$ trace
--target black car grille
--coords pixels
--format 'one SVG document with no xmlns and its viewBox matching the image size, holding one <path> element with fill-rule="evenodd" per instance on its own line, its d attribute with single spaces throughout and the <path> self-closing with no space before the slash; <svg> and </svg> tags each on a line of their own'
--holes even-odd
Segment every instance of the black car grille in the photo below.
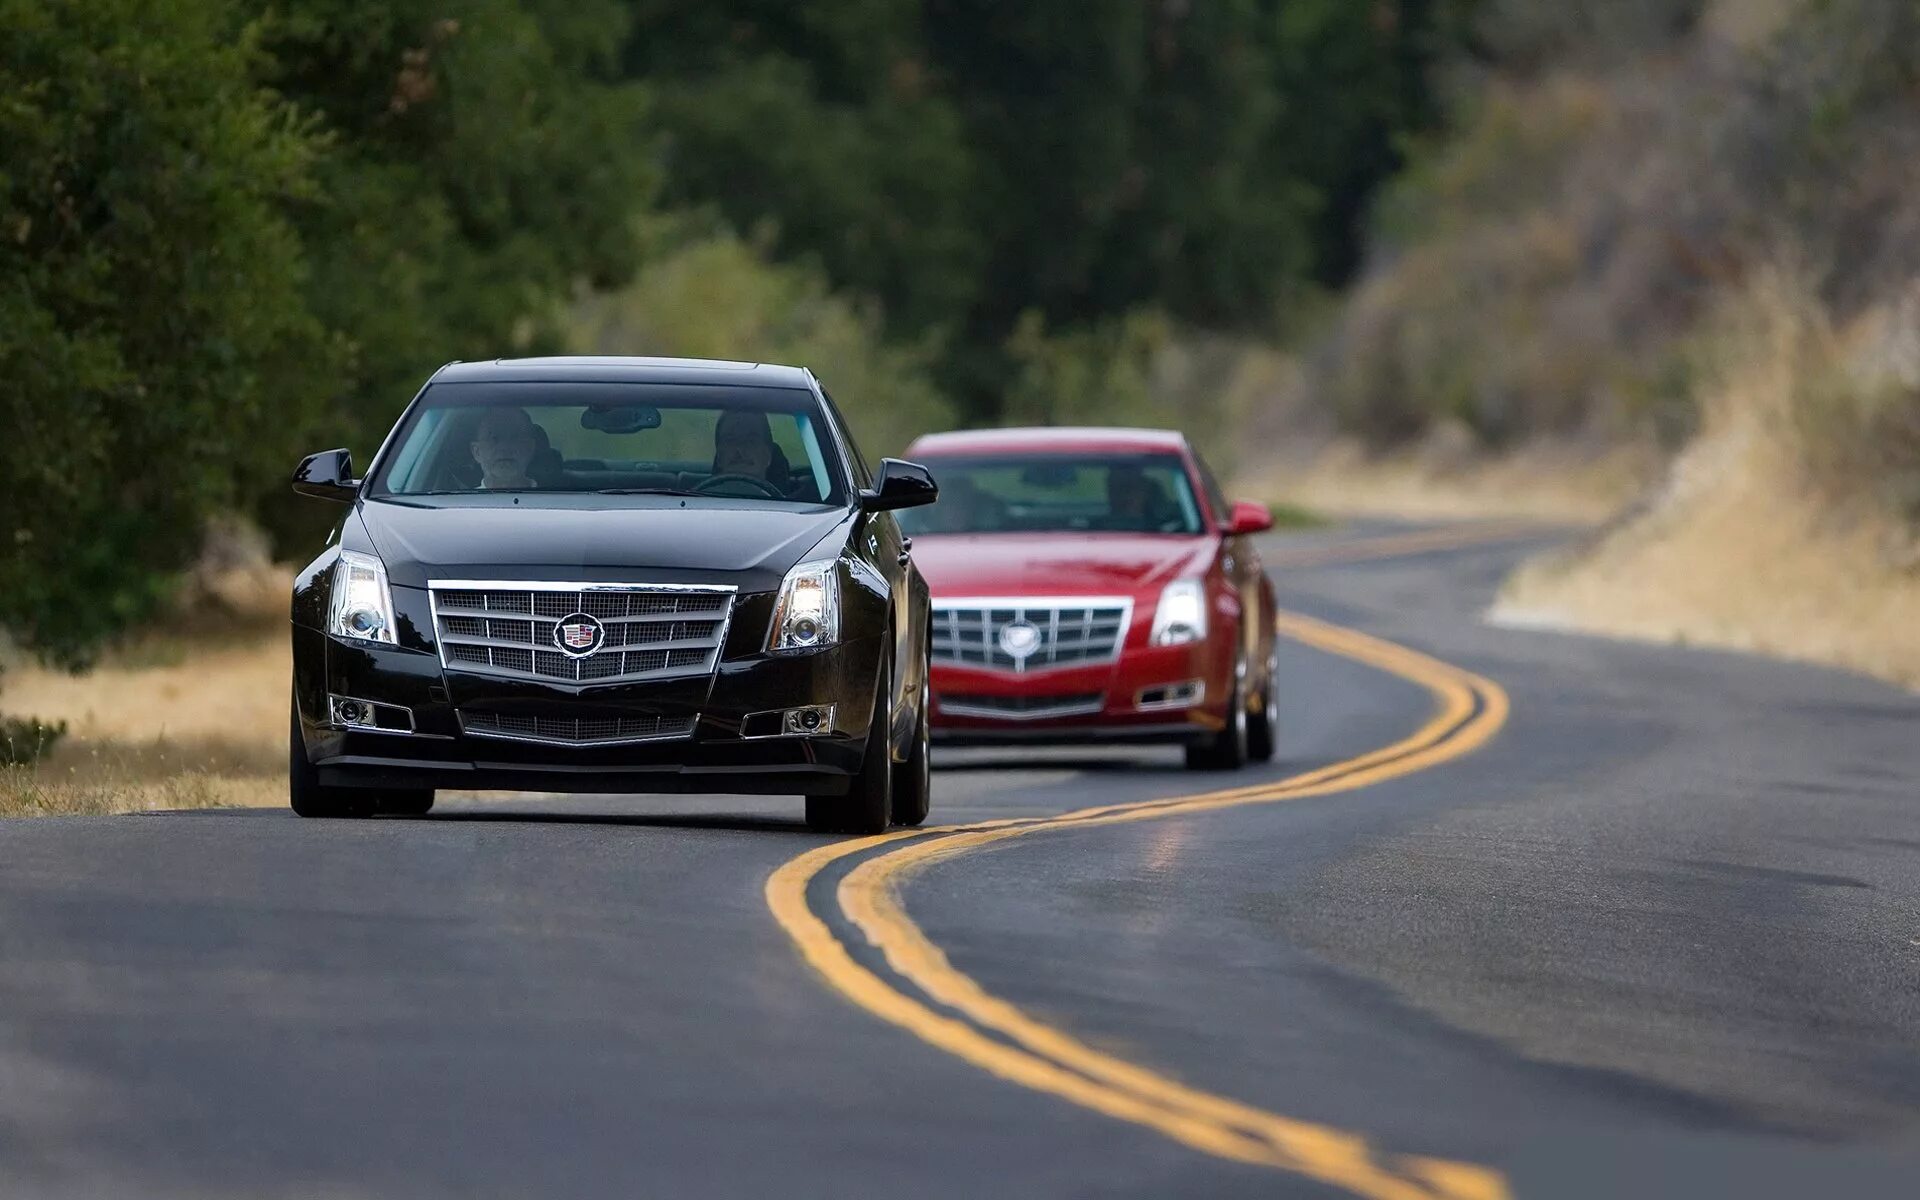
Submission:
<svg viewBox="0 0 1920 1200">
<path fill-rule="evenodd" d="M 573 717 L 532 716 L 462 708 L 458 713 L 463 732 L 471 735 L 566 745 L 612 744 L 685 737 L 691 734 L 695 721 L 695 716 L 630 715 Z"/>
<path fill-rule="evenodd" d="M 717 662 L 732 604 L 732 593 L 707 589 L 609 585 L 585 588 L 540 584 L 471 586 L 437 583 L 431 588 L 438 646 L 445 666 L 479 674 L 579 683 L 613 683 L 711 673 Z M 589 653 L 576 656 L 562 651 L 554 637 L 561 620 L 578 612 L 595 618 L 601 628 L 601 642 Z"/>
<path fill-rule="evenodd" d="M 1051 696 L 1012 696 L 943 692 L 938 696 L 941 714 L 958 717 L 1019 720 L 1035 720 L 1096 714 L 1104 710 L 1105 694 L 1096 692 Z"/>
<path fill-rule="evenodd" d="M 1022 672 L 1101 663 L 1115 659 L 1126 631 L 1132 603 L 1125 598 L 1060 601 L 1012 599 L 933 601 L 931 658 L 932 662 Z M 1030 624 L 1038 637 L 1030 653 L 1021 656 L 1008 652 L 1000 637 L 1008 625 Z"/>
</svg>

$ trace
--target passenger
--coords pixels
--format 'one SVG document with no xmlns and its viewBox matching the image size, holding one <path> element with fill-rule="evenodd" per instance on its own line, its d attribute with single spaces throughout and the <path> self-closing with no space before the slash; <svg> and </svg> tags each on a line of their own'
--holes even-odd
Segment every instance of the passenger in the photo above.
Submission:
<svg viewBox="0 0 1920 1200">
<path fill-rule="evenodd" d="M 1157 511 L 1156 485 L 1139 466 L 1128 464 L 1116 464 L 1109 468 L 1106 480 L 1106 490 L 1110 517 L 1115 529 L 1130 531 L 1143 531 L 1158 528 L 1160 515 Z"/>
<path fill-rule="evenodd" d="M 518 407 L 488 409 L 477 427 L 471 447 L 472 456 L 481 469 L 480 488 L 489 490 L 534 488 L 540 485 L 528 473 L 539 446 L 538 431 L 531 417 Z"/>
<path fill-rule="evenodd" d="M 1139 466 L 1131 464 L 1117 464 L 1109 468 L 1106 482 L 1110 527 L 1116 530 L 1132 532 L 1170 532 L 1182 528 L 1186 520 L 1164 486 Z"/>
<path fill-rule="evenodd" d="M 952 477 L 942 485 L 939 498 L 923 519 L 929 532 L 978 532 L 999 530 L 1004 526 L 1006 507 L 1004 502 L 989 494 L 967 475 L 961 474 Z"/>
<path fill-rule="evenodd" d="M 773 440 L 770 423 L 766 414 L 747 410 L 730 410 L 720 415 L 715 427 L 715 453 L 712 470 L 713 475 L 742 475 L 764 480 L 785 492 L 791 484 L 790 469 L 784 454 Z"/>
</svg>

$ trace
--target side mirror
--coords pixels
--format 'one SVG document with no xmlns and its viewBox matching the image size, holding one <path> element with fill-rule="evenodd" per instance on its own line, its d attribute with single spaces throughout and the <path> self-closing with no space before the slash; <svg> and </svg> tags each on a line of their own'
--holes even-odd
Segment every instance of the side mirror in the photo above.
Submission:
<svg viewBox="0 0 1920 1200">
<path fill-rule="evenodd" d="M 299 494 L 342 503 L 351 503 L 358 493 L 359 481 L 353 478 L 353 466 L 349 450 L 340 448 L 309 455 L 300 462 L 292 477 L 293 490 Z"/>
<path fill-rule="evenodd" d="M 879 474 L 874 489 L 860 491 L 859 502 L 861 509 L 869 512 L 894 510 L 931 504 L 938 498 L 938 488 L 930 472 L 923 466 L 901 460 L 888 458 L 881 461 Z"/>
<path fill-rule="evenodd" d="M 1226 532 L 1233 535 L 1245 535 L 1267 531 L 1273 527 L 1273 517 L 1270 509 L 1267 505 L 1246 501 L 1233 502 Z"/>
</svg>

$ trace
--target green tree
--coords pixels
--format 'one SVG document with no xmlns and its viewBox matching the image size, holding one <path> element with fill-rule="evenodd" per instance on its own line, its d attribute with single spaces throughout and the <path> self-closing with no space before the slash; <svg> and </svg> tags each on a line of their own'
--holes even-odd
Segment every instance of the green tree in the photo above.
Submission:
<svg viewBox="0 0 1920 1200">
<path fill-rule="evenodd" d="M 99 641 L 155 610 L 175 569 L 196 549 L 204 515 L 235 500 L 266 462 L 284 462 L 293 449 L 286 432 L 305 423 L 321 399 L 336 346 L 304 305 L 305 273 L 299 235 L 284 215 L 287 205 L 308 196 L 317 141 L 286 104 L 254 84 L 255 26 L 235 24 L 220 0 L 0 0 L 0 278 L 1 479 L 0 622 L 30 647 L 66 664 L 82 664 Z"/>
<path fill-rule="evenodd" d="M 646 265 L 628 286 L 581 300 L 574 312 L 574 348 L 589 353 L 639 353 L 777 361 L 814 368 L 852 424 L 863 452 L 870 456 L 897 454 L 920 432 L 950 426 L 954 415 L 929 376 L 929 348 L 886 340 L 875 311 L 831 290 L 818 269 L 769 261 L 764 248 L 697 219 L 648 220 Z"/>
<path fill-rule="evenodd" d="M 952 323 L 973 301 L 983 254 L 972 152 L 954 107 L 931 71 L 916 0 L 841 0 L 797 5 L 781 0 L 634 0 L 636 19 L 626 58 L 628 70 L 653 88 L 666 172 L 665 200 L 675 205 L 713 205 L 741 231 L 770 227 L 775 251 L 786 258 L 818 260 L 834 284 L 881 302 L 890 330 L 916 337 Z"/>
<path fill-rule="evenodd" d="M 577 286 L 618 284 L 637 264 L 631 217 L 650 203 L 656 182 L 639 87 L 614 77 L 628 19 L 623 7 L 600 0 L 290 0 L 264 24 L 264 79 L 328 134 L 330 152 L 316 165 L 317 188 L 292 211 L 312 264 L 306 292 L 312 309 L 350 348 L 346 368 L 331 382 L 332 404 L 306 435 L 328 445 L 347 443 L 363 465 L 417 385 L 442 362 L 548 350 L 561 345 L 560 304 Z M 259 501 L 284 539 L 327 515 L 276 486 Z"/>
<path fill-rule="evenodd" d="M 1142 307 L 1202 327 L 1270 328 L 1275 309 L 1307 274 L 1333 280 L 1350 268 L 1367 195 L 1397 164 L 1399 137 L 1426 119 L 1426 74 L 1442 16 L 1464 0 L 1211 0 L 1204 4 L 1007 5 L 981 0 L 637 0 L 626 69 L 655 88 L 672 201 L 715 205 L 741 230 L 770 221 L 781 257 L 818 260 L 834 284 L 877 299 L 892 334 L 945 336 L 941 381 L 974 420 L 995 420 L 1033 351 L 1030 336 L 1011 344 L 1024 313 L 1038 312 L 1049 337 L 1098 327 Z"/>
</svg>

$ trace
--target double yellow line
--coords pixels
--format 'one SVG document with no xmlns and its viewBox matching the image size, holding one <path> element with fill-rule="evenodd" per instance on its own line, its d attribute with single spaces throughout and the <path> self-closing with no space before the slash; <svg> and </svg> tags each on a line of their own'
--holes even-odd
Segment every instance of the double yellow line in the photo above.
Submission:
<svg viewBox="0 0 1920 1200">
<path fill-rule="evenodd" d="M 1435 711 L 1417 731 L 1391 745 L 1287 779 L 1177 798 L 1097 806 L 1042 819 L 1014 819 L 901 831 L 824 846 L 799 856 L 776 870 L 765 885 L 766 903 L 807 962 L 847 999 L 927 1042 L 1003 1079 L 1151 1129 L 1201 1151 L 1236 1161 L 1288 1170 L 1377 1200 L 1494 1200 L 1509 1194 L 1499 1172 L 1471 1164 L 1383 1153 L 1359 1133 L 1295 1119 L 1202 1091 L 1091 1047 L 986 991 L 951 964 L 902 909 L 897 888 L 909 873 L 941 859 L 1018 837 L 1344 792 L 1405 775 L 1465 756 L 1487 742 L 1508 718 L 1509 701 L 1497 683 L 1395 644 L 1302 616 L 1282 613 L 1277 617 L 1281 634 L 1419 683 L 1435 697 Z M 835 886 L 832 904 L 883 954 L 889 970 L 925 1000 L 861 964 L 809 902 L 809 887 L 838 862 L 865 855 Z"/>
</svg>

